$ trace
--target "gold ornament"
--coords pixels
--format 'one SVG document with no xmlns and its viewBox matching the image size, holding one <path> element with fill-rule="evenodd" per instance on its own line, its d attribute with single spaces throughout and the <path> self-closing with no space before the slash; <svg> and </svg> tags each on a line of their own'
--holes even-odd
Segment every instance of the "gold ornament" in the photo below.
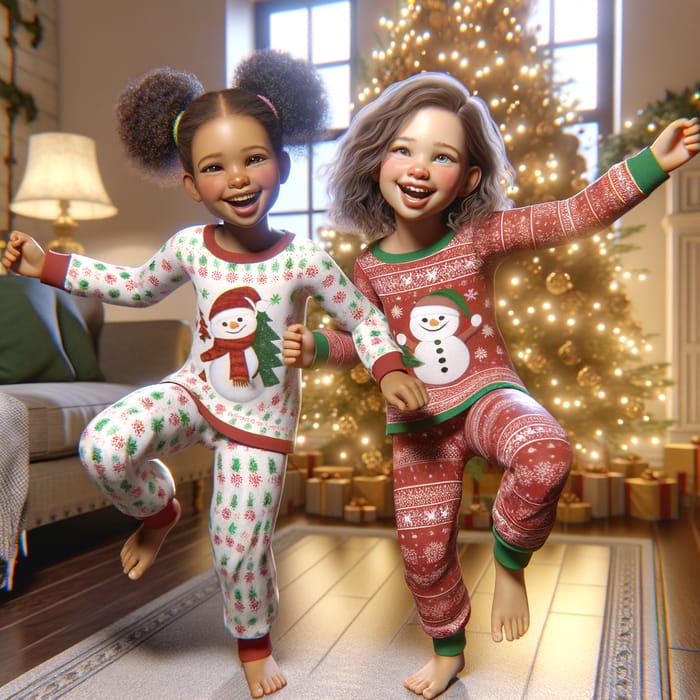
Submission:
<svg viewBox="0 0 700 700">
<path fill-rule="evenodd" d="M 631 300 L 625 293 L 614 293 L 607 296 L 606 301 L 606 307 L 611 314 L 623 315 L 628 313 L 631 307 Z"/>
<path fill-rule="evenodd" d="M 543 372 L 547 366 L 547 361 L 544 355 L 539 350 L 528 354 L 528 355 L 524 362 L 525 366 L 532 372 L 535 374 L 539 374 Z"/>
<path fill-rule="evenodd" d="M 356 433 L 358 428 L 357 423 L 353 416 L 349 415 L 344 415 L 339 418 L 338 423 L 338 433 L 344 437 L 348 437 L 352 436 Z"/>
<path fill-rule="evenodd" d="M 568 366 L 573 366 L 581 362 L 581 357 L 575 344 L 572 340 L 568 340 L 558 348 L 557 354 L 562 363 Z"/>
<path fill-rule="evenodd" d="M 577 383 L 581 386 L 587 388 L 591 388 L 596 386 L 600 383 L 601 379 L 600 375 L 595 370 L 592 366 L 586 365 L 577 374 Z"/>
<path fill-rule="evenodd" d="M 375 412 L 380 411 L 386 406 L 382 397 L 382 396 L 376 393 L 371 393 L 366 398 L 366 402 L 367 406 L 370 410 Z"/>
<path fill-rule="evenodd" d="M 564 294 L 573 288 L 573 284 L 570 276 L 568 273 L 560 271 L 554 271 L 547 276 L 545 284 L 547 290 L 553 295 L 558 296 Z"/>
<path fill-rule="evenodd" d="M 571 290 L 561 296 L 559 303 L 560 308 L 563 313 L 574 316 L 580 314 L 586 303 L 586 296 L 581 290 Z"/>
<path fill-rule="evenodd" d="M 371 380 L 370 376 L 368 372 L 364 366 L 358 363 L 350 372 L 350 376 L 356 383 L 361 385 L 365 384 Z"/>
<path fill-rule="evenodd" d="M 374 449 L 362 453 L 361 458 L 366 469 L 369 474 L 375 474 L 381 470 L 383 460 L 383 456 L 380 450 Z"/>
</svg>

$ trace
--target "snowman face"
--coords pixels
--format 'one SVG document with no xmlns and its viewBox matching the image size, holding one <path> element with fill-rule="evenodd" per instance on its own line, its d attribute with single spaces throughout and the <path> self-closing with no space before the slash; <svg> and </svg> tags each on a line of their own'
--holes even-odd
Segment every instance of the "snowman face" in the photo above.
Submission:
<svg viewBox="0 0 700 700">
<path fill-rule="evenodd" d="M 212 320 L 212 331 L 215 337 L 227 339 L 238 339 L 249 335 L 255 331 L 257 326 L 256 317 L 256 312 L 251 309 L 243 307 L 228 309 L 215 315 Z"/>
<path fill-rule="evenodd" d="M 447 307 L 417 307 L 412 310 L 410 321 L 410 330 L 415 339 L 421 341 L 430 341 L 450 337 L 456 334 L 460 321 L 459 316 L 454 310 Z"/>
</svg>

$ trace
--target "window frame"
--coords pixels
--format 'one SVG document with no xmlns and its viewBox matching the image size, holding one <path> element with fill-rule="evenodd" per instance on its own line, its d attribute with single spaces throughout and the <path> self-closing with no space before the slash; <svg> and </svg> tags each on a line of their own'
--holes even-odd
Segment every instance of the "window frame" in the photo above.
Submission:
<svg viewBox="0 0 700 700">
<path fill-rule="evenodd" d="M 598 138 L 596 153 L 598 162 L 603 140 L 613 132 L 615 105 L 615 26 L 616 18 L 615 3 L 608 0 L 596 0 L 597 10 L 597 25 L 595 38 L 555 42 L 554 38 L 556 21 L 555 0 L 537 0 L 549 6 L 549 36 L 539 44 L 542 48 L 547 49 L 554 60 L 556 49 L 595 43 L 597 52 L 596 93 L 596 107 L 592 109 L 575 108 L 576 113 L 580 118 L 577 122 L 598 124 Z M 572 131 L 576 129 L 574 124 Z"/>
<path fill-rule="evenodd" d="M 255 44 L 256 50 L 270 49 L 270 16 L 277 12 L 306 8 L 309 12 L 308 53 L 311 57 L 312 28 L 311 23 L 311 11 L 313 7 L 329 4 L 333 4 L 339 0 L 264 0 L 255 4 Z M 289 216 L 306 215 L 308 220 L 308 229 L 306 233 L 310 239 L 317 240 L 315 221 L 326 213 L 327 209 L 314 206 L 314 178 L 315 172 L 313 150 L 315 143 L 334 142 L 344 133 L 347 127 L 327 129 L 315 141 L 304 146 L 295 146 L 295 151 L 303 153 L 309 165 L 306 176 L 306 186 L 308 197 L 308 208 L 303 210 L 286 210 L 270 211 L 274 222 L 274 216 Z M 357 51 L 357 3 L 353 0 L 346 0 L 349 5 L 350 14 L 349 57 L 348 61 L 334 61 L 316 64 L 321 68 L 348 65 L 349 71 L 349 83 L 348 119 L 351 115 L 350 109 L 353 91 L 356 81 Z M 297 228 L 295 232 L 299 234 L 305 233 Z"/>
</svg>

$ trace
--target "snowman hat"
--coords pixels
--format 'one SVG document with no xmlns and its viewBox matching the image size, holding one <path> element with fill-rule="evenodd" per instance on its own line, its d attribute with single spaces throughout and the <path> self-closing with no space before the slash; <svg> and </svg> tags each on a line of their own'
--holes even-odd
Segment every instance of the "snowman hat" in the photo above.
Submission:
<svg viewBox="0 0 700 700">
<path fill-rule="evenodd" d="M 262 299 L 255 289 L 249 286 L 243 286 L 226 291 L 219 296 L 212 305 L 210 310 L 209 317 L 210 320 L 219 313 L 231 309 L 240 308 L 256 310 L 256 304 Z"/>
<path fill-rule="evenodd" d="M 479 314 L 472 314 L 467 303 L 462 295 L 455 291 L 450 289 L 442 289 L 434 291 L 420 299 L 416 304 L 414 309 L 420 309 L 425 312 L 432 314 L 436 314 L 441 313 L 456 316 L 464 316 L 469 319 L 472 326 L 480 326 L 482 319 Z"/>
</svg>

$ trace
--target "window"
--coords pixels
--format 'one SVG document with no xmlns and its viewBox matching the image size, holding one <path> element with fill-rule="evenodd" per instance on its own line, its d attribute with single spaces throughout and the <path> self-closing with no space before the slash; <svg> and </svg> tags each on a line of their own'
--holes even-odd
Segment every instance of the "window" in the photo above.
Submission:
<svg viewBox="0 0 700 700">
<path fill-rule="evenodd" d="M 315 66 L 326 84 L 331 110 L 329 129 L 322 141 L 311 144 L 303 150 L 295 148 L 292 154 L 292 176 L 281 190 L 280 195 L 270 215 L 270 221 L 275 226 L 313 237 L 318 229 L 326 222 L 324 212 L 329 207 L 324 184 L 316 177 L 320 167 L 332 158 L 336 147 L 334 140 L 349 126 L 351 95 L 351 70 L 353 55 L 353 7 L 350 0 L 295 0 L 278 0 L 256 4 L 256 45 L 258 49 L 273 48 L 286 51 L 295 56 L 309 61 Z"/>
<path fill-rule="evenodd" d="M 530 22 L 536 28 L 539 44 L 549 48 L 553 56 L 555 80 L 564 84 L 563 94 L 575 100 L 576 109 L 582 121 L 566 128 L 580 139 L 580 150 L 588 164 L 587 173 L 589 180 L 595 179 L 597 172 L 599 138 L 612 132 L 613 92 L 613 45 L 614 3 L 607 0 L 533 0 Z"/>
</svg>

